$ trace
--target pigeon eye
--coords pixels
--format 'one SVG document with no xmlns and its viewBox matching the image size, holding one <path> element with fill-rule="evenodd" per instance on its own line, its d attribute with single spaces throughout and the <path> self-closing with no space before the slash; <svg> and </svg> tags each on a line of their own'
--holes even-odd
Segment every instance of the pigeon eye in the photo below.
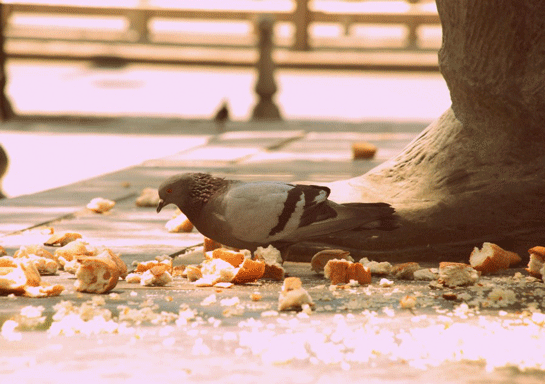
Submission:
<svg viewBox="0 0 545 384">
<path fill-rule="evenodd" d="M 170 188 L 168 189 L 167 190 L 166 192 L 169 194 L 172 193 L 172 189 Z"/>
</svg>

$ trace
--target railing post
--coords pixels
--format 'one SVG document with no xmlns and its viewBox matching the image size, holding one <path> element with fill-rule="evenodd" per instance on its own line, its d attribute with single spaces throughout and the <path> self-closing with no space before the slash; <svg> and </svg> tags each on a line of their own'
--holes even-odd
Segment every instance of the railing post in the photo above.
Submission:
<svg viewBox="0 0 545 384">
<path fill-rule="evenodd" d="M 296 8 L 293 16 L 293 21 L 295 25 L 295 42 L 293 46 L 294 50 L 305 51 L 310 49 L 308 38 L 308 29 L 311 17 L 308 5 L 309 0 L 296 0 Z"/>
<path fill-rule="evenodd" d="M 255 106 L 253 110 L 252 120 L 281 120 L 280 111 L 272 99 L 277 90 L 277 88 L 274 77 L 274 72 L 275 66 L 272 58 L 273 40 L 273 33 L 274 19 L 270 15 L 261 16 L 258 22 L 259 38 L 258 48 L 260 55 L 257 64 L 258 79 L 255 86 L 255 90 L 259 97 L 259 101 Z"/>
<path fill-rule="evenodd" d="M 5 66 L 6 56 L 4 48 L 4 23 L 0 21 L 0 121 L 5 121 L 13 117 L 14 114 L 10 103 L 5 93 L 6 79 L 5 70 Z M 4 6 L 6 5 L 0 3 L 0 20 L 4 21 Z"/>
<path fill-rule="evenodd" d="M 149 42 L 149 31 L 148 24 L 149 20 L 147 8 L 148 2 L 147 0 L 140 0 L 140 1 L 136 8 L 128 11 L 127 16 L 129 20 L 130 26 L 130 30 L 134 32 L 137 36 L 137 41 L 143 43 Z"/>
</svg>

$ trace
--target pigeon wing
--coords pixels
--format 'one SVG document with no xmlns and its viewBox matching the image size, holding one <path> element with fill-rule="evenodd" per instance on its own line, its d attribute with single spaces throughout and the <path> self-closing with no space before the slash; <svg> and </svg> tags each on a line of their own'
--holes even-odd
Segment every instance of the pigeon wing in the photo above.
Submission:
<svg viewBox="0 0 545 384">
<path fill-rule="evenodd" d="M 296 185 L 277 182 L 257 182 L 253 183 L 236 183 L 232 185 L 222 194 L 214 198 L 208 205 L 207 209 L 219 228 L 222 227 L 221 237 L 232 239 L 231 243 L 244 242 L 265 244 L 284 239 L 299 227 L 308 225 L 318 220 L 323 220 L 335 216 L 336 212 L 326 204 L 330 190 L 324 187 L 309 185 Z"/>
</svg>

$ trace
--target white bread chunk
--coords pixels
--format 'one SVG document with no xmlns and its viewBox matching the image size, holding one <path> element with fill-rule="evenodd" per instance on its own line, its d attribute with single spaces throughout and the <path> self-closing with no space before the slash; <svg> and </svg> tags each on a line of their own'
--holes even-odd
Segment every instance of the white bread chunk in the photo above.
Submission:
<svg viewBox="0 0 545 384">
<path fill-rule="evenodd" d="M 74 285 L 77 291 L 102 294 L 111 291 L 117 284 L 119 280 L 119 272 L 115 263 L 108 258 L 102 257 L 85 257 L 80 260 L 80 265 L 76 273 L 76 277 L 77 279 Z"/>
<path fill-rule="evenodd" d="M 172 277 L 168 270 L 168 266 L 156 266 L 146 271 L 142 274 L 140 284 L 144 286 L 164 286 L 171 282 L 172 282 Z"/>
<path fill-rule="evenodd" d="M 98 198 L 94 198 L 87 204 L 86 208 L 94 212 L 99 213 L 104 213 L 109 211 L 114 207 L 116 203 L 114 201 L 100 197 L 96 197 Z"/>
<path fill-rule="evenodd" d="M 258 247 L 254 253 L 255 259 L 264 263 L 265 263 L 265 271 L 262 277 L 271 279 L 279 281 L 283 281 L 285 274 L 285 270 L 283 267 L 283 260 L 280 251 L 271 245 L 266 248 Z"/>
<path fill-rule="evenodd" d="M 48 240 L 44 242 L 44 245 L 49 246 L 58 246 L 63 247 L 67 245 L 69 243 L 78 239 L 82 239 L 82 235 L 78 233 L 70 232 L 64 232 L 66 233 L 54 234 L 48 239 Z"/>
<path fill-rule="evenodd" d="M 419 264 L 415 262 L 408 262 L 394 265 L 391 270 L 391 273 L 394 278 L 406 280 L 414 280 L 414 273 L 421 268 Z"/>
<path fill-rule="evenodd" d="M 55 275 L 58 269 L 58 265 L 55 260 L 30 254 L 24 258 L 29 259 L 34 264 L 40 275 Z"/>
<path fill-rule="evenodd" d="M 279 311 L 292 310 L 301 310 L 304 306 L 313 307 L 314 305 L 312 298 L 304 288 L 302 288 L 302 283 L 300 279 L 295 277 L 284 279 L 284 283 L 282 287 L 282 291 L 280 292 L 278 309 Z"/>
<path fill-rule="evenodd" d="M 96 255 L 96 250 L 87 248 L 87 243 L 86 243 L 80 239 L 78 239 L 68 243 L 55 251 L 54 256 L 58 263 L 64 268 L 65 264 L 78 258 L 84 256 L 92 256 Z"/>
<path fill-rule="evenodd" d="M 24 257 L 31 255 L 48 258 L 49 259 L 56 260 L 54 256 L 48 251 L 43 248 L 43 246 L 39 245 L 30 245 L 26 246 L 21 246 L 20 249 L 15 252 L 13 257 L 15 258 Z"/>
<path fill-rule="evenodd" d="M 169 233 L 178 233 L 183 232 L 188 233 L 192 231 L 194 227 L 192 223 L 189 220 L 184 214 L 181 213 L 175 217 L 167 222 L 165 225 L 165 227 Z"/>
<path fill-rule="evenodd" d="M 439 268 L 439 277 L 438 281 L 445 286 L 450 287 L 473 285 L 478 281 L 479 277 L 479 272 L 474 269 L 470 265 L 462 263 L 446 262 L 441 262 Z"/>
<path fill-rule="evenodd" d="M 386 276 L 390 274 L 392 269 L 392 264 L 386 261 L 382 262 L 370 261 L 366 258 L 362 258 L 359 262 L 366 267 L 370 269 L 372 275 L 382 276 Z"/>
<path fill-rule="evenodd" d="M 537 246 L 532 248 L 528 251 L 530 255 L 530 259 L 529 261 L 527 270 L 529 273 L 531 275 L 538 278 L 543 278 L 543 268 L 545 264 L 545 247 Z"/>
<path fill-rule="evenodd" d="M 147 187 L 142 190 L 140 195 L 136 200 L 135 202 L 136 206 L 143 207 L 157 207 L 158 204 L 160 199 L 158 193 L 158 189 L 154 188 Z"/>
<path fill-rule="evenodd" d="M 438 274 L 436 269 L 434 267 L 434 270 L 427 268 L 416 270 L 413 275 L 414 276 L 414 280 L 421 281 L 432 281 L 438 279 Z"/>
<path fill-rule="evenodd" d="M 472 267 L 484 274 L 492 274 L 498 271 L 507 269 L 512 265 L 514 265 L 521 261 L 521 258 L 515 253 L 507 251 L 495 244 L 487 242 L 484 242 L 480 251 L 476 246 L 470 255 L 469 262 Z"/>
</svg>

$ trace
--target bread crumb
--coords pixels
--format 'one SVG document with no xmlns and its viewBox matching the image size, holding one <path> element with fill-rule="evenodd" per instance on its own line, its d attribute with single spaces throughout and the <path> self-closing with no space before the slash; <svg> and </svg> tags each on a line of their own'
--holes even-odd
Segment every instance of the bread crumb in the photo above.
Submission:
<svg viewBox="0 0 545 384">
<path fill-rule="evenodd" d="M 379 282 L 379 286 L 386 288 L 387 287 L 391 287 L 395 284 L 394 283 L 393 281 L 386 278 L 381 278 L 381 280 Z"/>
<path fill-rule="evenodd" d="M 130 284 L 140 284 L 142 275 L 138 273 L 130 273 L 125 277 L 125 281 Z"/>
<path fill-rule="evenodd" d="M 49 246 L 54 246 L 63 247 L 65 246 L 69 243 L 82 238 L 82 235 L 78 233 L 68 232 L 64 232 L 66 233 L 55 234 L 49 238 L 49 239 L 44 242 L 44 245 Z"/>
<path fill-rule="evenodd" d="M 479 278 L 479 272 L 474 269 L 470 265 L 462 263 L 442 262 L 441 261 L 439 269 L 439 277 L 438 282 L 443 285 L 449 287 L 453 287 L 471 285 L 475 284 Z"/>
<path fill-rule="evenodd" d="M 423 268 L 425 269 L 420 269 L 414 272 L 413 274 L 414 280 L 421 281 L 432 281 L 438 279 L 438 274 L 437 269 L 434 268 L 434 270 L 427 268 Z"/>
<path fill-rule="evenodd" d="M 386 261 L 382 262 L 370 261 L 366 258 L 364 258 L 359 261 L 364 266 L 369 268 L 372 275 L 382 276 L 386 276 L 390 274 L 392 269 L 392 264 Z"/>
<path fill-rule="evenodd" d="M 140 285 L 147 286 L 164 286 L 171 282 L 172 282 L 172 277 L 169 272 L 169 267 L 165 265 L 158 265 L 151 268 L 144 272 L 141 277 Z"/>
<path fill-rule="evenodd" d="M 543 278 L 542 270 L 545 264 L 545 247 L 540 246 L 536 246 L 528 250 L 530 257 L 527 270 L 531 276 L 538 278 Z"/>
<path fill-rule="evenodd" d="M 391 272 L 392 276 L 397 279 L 408 280 L 414 280 L 414 273 L 421 268 L 419 264 L 415 262 L 408 262 L 406 263 L 397 264 L 392 267 Z"/>
<path fill-rule="evenodd" d="M 279 298 L 278 311 L 295 310 L 303 310 L 303 305 L 307 304 L 313 308 L 314 304 L 311 297 L 308 293 L 304 288 L 300 288 L 294 290 L 281 292 Z"/>
<path fill-rule="evenodd" d="M 96 213 L 105 213 L 109 211 L 116 205 L 115 201 L 114 201 L 100 197 L 96 197 L 98 198 L 94 198 L 87 204 L 86 208 Z"/>
<path fill-rule="evenodd" d="M 262 299 L 262 295 L 258 292 L 254 292 L 250 295 L 250 299 L 253 301 L 261 301 Z"/>
<path fill-rule="evenodd" d="M 169 233 L 178 233 L 182 232 L 187 233 L 191 232 L 193 230 L 194 226 L 184 214 L 181 213 L 166 223 L 165 227 Z"/>
<path fill-rule="evenodd" d="M 242 253 L 234 251 L 224 248 L 217 248 L 212 251 L 212 259 L 219 259 L 223 260 L 227 262 L 236 268 L 241 266 L 245 259 L 244 255 Z"/>
<path fill-rule="evenodd" d="M 195 266 L 190 265 L 186 267 L 184 271 L 188 280 L 191 282 L 194 282 L 202 278 L 203 276 L 201 269 Z"/>
<path fill-rule="evenodd" d="M 135 200 L 135 205 L 139 207 L 157 207 L 160 199 L 158 193 L 158 189 L 154 188 L 147 187 L 142 190 L 140 196 Z"/>
<path fill-rule="evenodd" d="M 270 244 L 267 248 L 259 247 L 257 249 L 254 253 L 256 260 L 263 262 L 265 265 L 265 271 L 262 278 L 266 278 L 278 281 L 282 281 L 285 276 L 285 270 L 282 265 L 283 261 L 280 251 L 271 245 Z"/>
<path fill-rule="evenodd" d="M 222 245 L 219 243 L 209 238 L 205 237 L 204 238 L 203 253 L 205 253 L 213 250 L 218 248 L 222 248 Z"/>
<path fill-rule="evenodd" d="M 265 270 L 265 263 L 260 261 L 256 261 L 249 259 L 245 259 L 242 265 L 238 269 L 235 276 L 233 277 L 232 282 L 235 284 L 244 284 L 254 282 L 263 277 Z"/>
<path fill-rule="evenodd" d="M 400 301 L 400 307 L 404 309 L 411 309 L 415 307 L 417 302 L 417 298 L 415 296 L 409 295 L 405 295 L 407 296 L 402 297 Z"/>
</svg>

